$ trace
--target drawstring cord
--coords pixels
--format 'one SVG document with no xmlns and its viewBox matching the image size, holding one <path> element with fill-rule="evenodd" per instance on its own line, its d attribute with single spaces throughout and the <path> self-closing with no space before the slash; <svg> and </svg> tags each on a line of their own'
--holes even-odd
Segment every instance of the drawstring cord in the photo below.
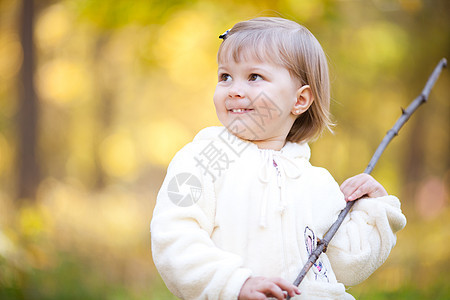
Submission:
<svg viewBox="0 0 450 300">
<path fill-rule="evenodd" d="M 293 179 L 297 178 L 301 175 L 301 171 L 299 167 L 293 159 L 284 155 L 280 155 L 279 153 L 272 150 L 264 150 L 261 149 L 262 161 L 259 173 L 259 180 L 265 184 L 261 205 L 260 218 L 260 226 L 265 228 L 267 225 L 267 212 L 269 195 L 270 185 L 273 176 L 277 176 L 276 180 L 279 191 L 280 199 L 280 213 L 283 214 L 287 206 L 285 185 L 286 181 L 286 177 Z"/>
</svg>

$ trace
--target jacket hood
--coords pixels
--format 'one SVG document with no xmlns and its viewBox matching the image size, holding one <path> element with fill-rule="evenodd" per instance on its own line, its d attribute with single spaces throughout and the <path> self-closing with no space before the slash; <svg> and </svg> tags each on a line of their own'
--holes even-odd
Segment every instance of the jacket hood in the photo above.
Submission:
<svg viewBox="0 0 450 300">
<path fill-rule="evenodd" d="M 241 144 L 237 146 L 241 149 L 244 149 L 250 147 L 257 149 L 261 151 L 266 151 L 271 152 L 280 156 L 284 156 L 291 159 L 297 158 L 301 158 L 305 159 L 309 161 L 311 155 L 311 151 L 309 146 L 306 142 L 300 143 L 286 142 L 286 143 L 281 150 L 258 149 L 257 145 L 250 141 L 244 140 L 234 135 L 234 134 L 227 130 L 227 128 L 222 126 L 216 126 L 212 127 L 208 127 L 202 130 L 195 136 L 194 141 L 199 141 L 203 140 L 216 141 L 226 143 Z"/>
</svg>

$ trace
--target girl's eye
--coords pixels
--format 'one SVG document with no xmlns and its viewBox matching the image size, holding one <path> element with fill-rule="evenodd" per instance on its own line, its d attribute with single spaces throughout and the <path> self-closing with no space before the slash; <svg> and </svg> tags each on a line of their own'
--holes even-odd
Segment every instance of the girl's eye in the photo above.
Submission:
<svg viewBox="0 0 450 300">
<path fill-rule="evenodd" d="M 251 74 L 249 77 L 249 81 L 255 81 L 262 80 L 262 76 L 258 74 Z"/>
<path fill-rule="evenodd" d="M 231 76 L 229 74 L 223 73 L 225 74 L 220 74 L 219 79 L 219 81 L 223 81 L 228 82 L 226 81 L 231 81 Z"/>
</svg>

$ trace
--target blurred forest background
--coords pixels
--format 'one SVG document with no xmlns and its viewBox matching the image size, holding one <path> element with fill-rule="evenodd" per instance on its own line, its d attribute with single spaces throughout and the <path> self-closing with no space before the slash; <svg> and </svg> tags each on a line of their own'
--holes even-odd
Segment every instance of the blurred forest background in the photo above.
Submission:
<svg viewBox="0 0 450 300">
<path fill-rule="evenodd" d="M 281 16 L 301 22 L 316 35 L 329 57 L 332 87 L 332 111 L 338 125 L 334 135 L 326 134 L 312 145 L 312 164 L 328 168 L 338 182 L 363 171 L 378 144 L 406 107 L 421 91 L 428 77 L 440 59 L 450 55 L 450 2 L 446 0 L 265 0 L 256 1 L 115 0 L 0 0 L 0 299 L 173 299 L 156 271 L 151 258 L 149 226 L 157 192 L 172 156 L 202 128 L 219 124 L 214 111 L 212 97 L 216 82 L 216 52 L 220 43 L 218 36 L 238 21 L 259 16 Z M 450 299 L 450 250 L 446 246 L 450 236 L 449 184 L 450 178 L 450 78 L 448 70 L 444 70 L 430 95 L 429 102 L 417 111 L 383 155 L 373 174 L 390 192 L 400 197 L 409 225 L 398 234 L 398 242 L 387 262 L 365 282 L 348 290 L 359 299 Z"/>
</svg>

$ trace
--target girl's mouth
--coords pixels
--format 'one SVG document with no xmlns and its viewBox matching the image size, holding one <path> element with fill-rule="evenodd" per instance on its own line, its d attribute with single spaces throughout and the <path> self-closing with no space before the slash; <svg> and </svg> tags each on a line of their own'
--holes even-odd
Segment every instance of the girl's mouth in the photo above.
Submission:
<svg viewBox="0 0 450 300">
<path fill-rule="evenodd" d="M 233 113 L 244 113 L 252 111 L 252 109 L 238 108 L 236 109 L 230 109 L 229 111 Z"/>
</svg>

